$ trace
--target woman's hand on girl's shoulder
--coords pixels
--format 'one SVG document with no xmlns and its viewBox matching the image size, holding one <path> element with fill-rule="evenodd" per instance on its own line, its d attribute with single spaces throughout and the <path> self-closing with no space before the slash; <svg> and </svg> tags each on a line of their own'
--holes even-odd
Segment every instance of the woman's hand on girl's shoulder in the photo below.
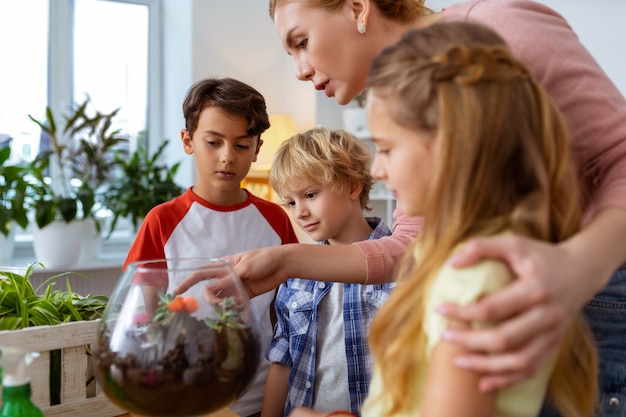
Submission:
<svg viewBox="0 0 626 417">
<path fill-rule="evenodd" d="M 458 357 L 455 362 L 459 366 L 487 374 L 478 382 L 481 391 L 489 391 L 509 386 L 533 375 L 537 372 L 561 341 L 566 329 L 588 295 L 579 293 L 576 283 L 578 278 L 585 279 L 576 275 L 576 263 L 566 249 L 559 246 L 515 235 L 503 235 L 491 237 L 473 239 L 448 262 L 457 267 L 467 266 L 484 259 L 500 259 L 506 262 L 518 279 L 504 288 L 469 306 L 444 305 L 439 308 L 440 313 L 452 319 L 469 322 L 476 321 L 493 321 L 502 323 L 492 328 L 477 330 L 449 330 L 442 336 L 447 340 L 452 341 L 475 353 Z"/>
</svg>

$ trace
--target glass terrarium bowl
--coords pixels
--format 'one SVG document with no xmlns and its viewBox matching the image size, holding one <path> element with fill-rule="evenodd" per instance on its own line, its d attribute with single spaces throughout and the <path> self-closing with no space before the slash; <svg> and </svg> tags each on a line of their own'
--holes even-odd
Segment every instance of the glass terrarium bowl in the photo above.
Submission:
<svg viewBox="0 0 626 417">
<path fill-rule="evenodd" d="M 98 381 L 108 398 L 124 409 L 143 416 L 196 416 L 212 412 L 228 406 L 243 394 L 255 377 L 261 356 L 257 321 L 251 311 L 247 294 L 228 262 L 216 259 L 194 258 L 172 258 L 130 264 L 120 278 L 106 308 L 98 330 L 94 358 Z M 196 284 L 179 296 L 172 293 L 179 283 L 193 275 L 209 279 Z"/>
</svg>

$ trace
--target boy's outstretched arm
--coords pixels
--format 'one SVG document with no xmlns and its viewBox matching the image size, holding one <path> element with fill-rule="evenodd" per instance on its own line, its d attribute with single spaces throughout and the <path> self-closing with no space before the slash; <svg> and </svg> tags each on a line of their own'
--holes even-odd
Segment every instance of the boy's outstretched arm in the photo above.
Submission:
<svg viewBox="0 0 626 417">
<path fill-rule="evenodd" d="M 286 402 L 289 384 L 289 377 L 291 368 L 279 363 L 271 363 L 266 383 L 261 413 L 261 417 L 283 417 L 284 409 Z"/>
</svg>

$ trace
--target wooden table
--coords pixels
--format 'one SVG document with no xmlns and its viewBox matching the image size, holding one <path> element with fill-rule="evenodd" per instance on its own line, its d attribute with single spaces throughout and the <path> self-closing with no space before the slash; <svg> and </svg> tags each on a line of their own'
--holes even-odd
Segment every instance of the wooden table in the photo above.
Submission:
<svg viewBox="0 0 626 417">
<path fill-rule="evenodd" d="M 238 415 L 228 408 L 224 409 L 216 412 L 205 416 L 203 417 L 238 417 Z M 118 417 L 141 417 L 139 416 L 128 413 L 120 416 Z"/>
</svg>

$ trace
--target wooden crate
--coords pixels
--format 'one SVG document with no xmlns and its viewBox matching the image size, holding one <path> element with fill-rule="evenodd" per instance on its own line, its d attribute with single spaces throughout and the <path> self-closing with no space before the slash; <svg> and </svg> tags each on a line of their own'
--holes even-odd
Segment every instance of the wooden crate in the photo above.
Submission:
<svg viewBox="0 0 626 417">
<path fill-rule="evenodd" d="M 97 328 L 99 320 L 94 321 L 74 322 L 52 326 L 41 326 L 12 331 L 0 331 L 0 345 L 5 346 L 19 347 L 27 351 L 38 352 L 42 355 L 34 361 L 28 369 L 31 377 L 32 400 L 42 411 L 46 417 L 110 417 L 124 415 L 126 412 L 109 401 L 95 381 L 91 358 L 86 352 L 90 345 L 95 342 Z M 61 387 L 60 404 L 50 406 L 49 371 L 50 351 L 61 349 Z M 92 381 L 87 385 L 88 380 Z"/>
</svg>

